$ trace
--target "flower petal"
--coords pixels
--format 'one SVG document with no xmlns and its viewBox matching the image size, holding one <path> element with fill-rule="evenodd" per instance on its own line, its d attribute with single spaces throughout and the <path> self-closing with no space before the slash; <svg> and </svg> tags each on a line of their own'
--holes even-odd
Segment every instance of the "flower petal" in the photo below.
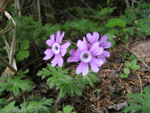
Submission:
<svg viewBox="0 0 150 113">
<path fill-rule="evenodd" d="M 64 36 L 65 32 L 61 33 L 63 34 L 61 35 L 60 31 L 57 31 L 56 36 L 56 42 L 59 44 L 61 44 L 62 40 Z"/>
<path fill-rule="evenodd" d="M 87 41 L 86 41 L 85 37 L 83 37 L 83 41 L 79 40 L 78 41 L 76 45 L 80 51 L 81 52 L 89 50 L 88 49 L 87 45 Z"/>
<path fill-rule="evenodd" d="M 101 44 L 105 43 L 107 40 L 107 35 L 106 37 L 105 35 L 101 37 L 99 43 L 100 47 L 101 45 Z"/>
<path fill-rule="evenodd" d="M 99 33 L 97 32 L 93 32 L 93 34 L 94 42 L 98 41 L 99 37 Z"/>
<path fill-rule="evenodd" d="M 110 52 L 109 52 L 105 50 L 104 50 L 102 54 L 102 55 L 106 57 L 110 57 Z"/>
<path fill-rule="evenodd" d="M 91 68 L 93 71 L 94 72 L 98 72 L 99 70 L 98 64 L 97 66 L 94 62 L 91 61 L 90 64 Z"/>
<path fill-rule="evenodd" d="M 70 50 L 71 57 L 70 57 L 66 60 L 69 62 L 76 62 L 80 61 L 80 53 L 77 49 L 77 51 L 73 49 Z"/>
<path fill-rule="evenodd" d="M 99 42 L 95 42 L 91 47 L 89 51 L 92 55 L 93 56 L 99 55 L 103 52 L 103 48 L 101 47 L 99 47 Z"/>
<path fill-rule="evenodd" d="M 63 64 L 63 59 L 60 54 L 56 54 L 54 58 L 51 62 L 52 63 L 51 66 L 56 66 L 57 63 L 60 68 Z"/>
<path fill-rule="evenodd" d="M 43 60 L 47 60 L 51 58 L 54 54 L 52 50 L 53 49 L 48 49 L 44 51 L 44 55 L 45 53 L 46 55 L 43 59 Z"/>
<path fill-rule="evenodd" d="M 102 44 L 101 43 L 101 47 L 105 48 L 109 48 L 111 46 L 111 42 L 107 41 L 109 42 L 106 42 Z"/>
<path fill-rule="evenodd" d="M 105 55 L 104 57 L 101 53 L 101 55 L 98 55 L 98 59 L 104 60 L 103 61 L 103 65 L 106 61 Z"/>
<path fill-rule="evenodd" d="M 62 66 L 64 61 L 63 60 L 63 59 L 60 54 L 58 54 L 56 55 L 58 62 L 58 66 L 61 67 Z"/>
<path fill-rule="evenodd" d="M 50 39 L 46 40 L 46 44 L 51 47 L 53 46 L 51 45 L 53 45 L 55 41 L 54 40 L 54 34 L 52 34 L 51 36 L 50 34 Z"/>
<path fill-rule="evenodd" d="M 87 33 L 86 36 L 88 41 L 92 44 L 94 43 L 93 36 L 89 33 Z"/>
<path fill-rule="evenodd" d="M 56 66 L 56 65 L 58 62 L 57 56 L 56 54 L 54 58 L 51 62 L 51 66 L 53 67 Z"/>
<path fill-rule="evenodd" d="M 67 62 L 76 62 L 80 61 L 80 58 L 78 57 L 69 57 L 67 60 Z"/>
<path fill-rule="evenodd" d="M 78 74 L 82 72 L 82 70 L 84 63 L 83 62 L 79 62 L 81 63 L 77 66 L 76 70 L 76 74 Z"/>
<path fill-rule="evenodd" d="M 90 62 L 91 64 L 91 62 L 97 65 L 97 66 L 101 66 L 103 64 L 103 60 L 98 58 L 93 57 Z"/>
<path fill-rule="evenodd" d="M 88 63 L 84 63 L 82 69 L 82 75 L 84 76 L 88 74 L 89 70 L 89 68 Z"/>
<path fill-rule="evenodd" d="M 86 34 L 86 36 L 89 42 L 92 44 L 97 41 L 98 41 L 99 37 L 99 34 L 97 32 L 93 32 L 93 36 L 89 33 Z"/>
<path fill-rule="evenodd" d="M 68 43 L 64 43 L 64 44 L 60 46 L 60 51 L 62 56 L 64 56 L 66 54 L 67 50 L 67 49 L 70 45 L 70 42 L 66 42 Z"/>
</svg>

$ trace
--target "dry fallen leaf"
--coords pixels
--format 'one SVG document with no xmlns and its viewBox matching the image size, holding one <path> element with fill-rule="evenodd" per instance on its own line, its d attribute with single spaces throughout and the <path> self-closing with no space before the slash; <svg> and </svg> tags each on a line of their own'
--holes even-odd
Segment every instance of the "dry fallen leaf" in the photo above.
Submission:
<svg viewBox="0 0 150 113">
<path fill-rule="evenodd" d="M 140 42 L 136 44 L 133 44 L 131 48 L 132 52 L 139 58 L 143 61 L 149 66 L 150 66 L 150 41 L 143 41 L 145 42 Z"/>
</svg>

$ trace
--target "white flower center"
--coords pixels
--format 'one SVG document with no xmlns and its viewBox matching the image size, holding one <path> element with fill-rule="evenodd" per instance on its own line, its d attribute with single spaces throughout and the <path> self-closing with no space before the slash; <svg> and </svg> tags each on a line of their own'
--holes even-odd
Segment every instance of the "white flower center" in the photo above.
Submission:
<svg viewBox="0 0 150 113">
<path fill-rule="evenodd" d="M 86 62 L 87 62 L 91 61 L 92 57 L 89 51 L 85 51 L 81 53 L 80 56 L 81 61 Z"/>
<path fill-rule="evenodd" d="M 58 43 L 54 43 L 52 47 L 52 51 L 56 54 L 58 54 L 60 51 L 60 45 Z"/>
</svg>

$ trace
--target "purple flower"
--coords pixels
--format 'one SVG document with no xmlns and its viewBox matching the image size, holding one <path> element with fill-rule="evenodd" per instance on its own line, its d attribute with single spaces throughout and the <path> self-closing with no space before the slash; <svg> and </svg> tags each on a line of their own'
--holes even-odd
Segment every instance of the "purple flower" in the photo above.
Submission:
<svg viewBox="0 0 150 113">
<path fill-rule="evenodd" d="M 99 71 L 99 67 L 103 64 L 103 60 L 97 58 L 96 56 L 101 54 L 103 52 L 103 48 L 101 47 L 99 47 L 99 42 L 97 42 L 93 43 L 89 48 L 88 45 L 88 44 L 85 38 L 84 36 L 83 41 L 79 40 L 78 41 L 76 45 L 79 48 L 76 50 L 73 49 L 70 51 L 71 57 L 70 57 L 66 60 L 69 62 L 77 62 L 81 61 L 79 65 L 77 66 L 76 70 L 76 74 L 82 73 L 83 76 L 87 74 L 89 71 L 89 63 L 91 67 L 94 72 L 98 72 Z"/>
<path fill-rule="evenodd" d="M 99 46 L 104 48 L 105 49 L 109 48 L 111 46 L 111 42 L 107 41 L 107 35 L 106 37 L 105 35 L 101 37 L 99 42 Z M 90 43 L 91 44 L 92 44 L 98 41 L 99 39 L 99 34 L 97 32 L 93 32 L 93 35 L 92 35 L 89 33 L 86 34 L 86 36 L 88 40 Z M 104 64 L 106 62 L 106 58 L 104 57 L 110 57 L 110 53 L 108 51 L 104 50 L 102 54 L 98 55 L 98 58 L 103 60 Z"/>
<path fill-rule="evenodd" d="M 106 37 L 105 35 L 101 37 L 99 43 L 100 46 L 104 48 L 109 48 L 111 46 L 111 42 L 107 41 L 107 35 Z"/>
<path fill-rule="evenodd" d="M 62 56 L 64 56 L 66 54 L 67 50 L 67 49 L 70 45 L 70 42 L 67 42 L 61 45 L 60 45 L 64 36 L 65 32 L 64 31 L 61 35 L 60 31 L 57 31 L 56 36 L 56 40 L 55 42 L 55 37 L 53 33 L 50 37 L 51 38 L 47 40 L 46 43 L 47 45 L 51 47 L 51 49 L 48 49 L 44 51 L 45 56 L 46 55 L 43 59 L 43 60 L 47 60 L 49 59 L 54 55 L 55 55 L 54 59 L 51 61 L 51 65 L 54 66 L 56 66 L 57 63 L 60 68 L 63 64 L 63 60 Z"/>
</svg>

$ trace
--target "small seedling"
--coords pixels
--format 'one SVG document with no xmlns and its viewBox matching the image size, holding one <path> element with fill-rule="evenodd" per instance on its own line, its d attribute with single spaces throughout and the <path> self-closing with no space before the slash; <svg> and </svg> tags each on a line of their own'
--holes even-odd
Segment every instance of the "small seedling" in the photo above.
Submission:
<svg viewBox="0 0 150 113">
<path fill-rule="evenodd" d="M 127 78 L 129 73 L 130 73 L 130 72 L 129 68 L 124 68 L 124 73 L 123 73 L 119 76 L 122 78 Z"/>
<path fill-rule="evenodd" d="M 119 76 L 122 78 L 127 78 L 130 73 L 130 69 L 133 70 L 139 69 L 140 67 L 140 65 L 137 65 L 137 60 L 132 60 L 131 62 L 127 62 L 129 61 L 125 62 L 126 68 L 124 68 L 124 73 L 123 73 Z"/>
</svg>

